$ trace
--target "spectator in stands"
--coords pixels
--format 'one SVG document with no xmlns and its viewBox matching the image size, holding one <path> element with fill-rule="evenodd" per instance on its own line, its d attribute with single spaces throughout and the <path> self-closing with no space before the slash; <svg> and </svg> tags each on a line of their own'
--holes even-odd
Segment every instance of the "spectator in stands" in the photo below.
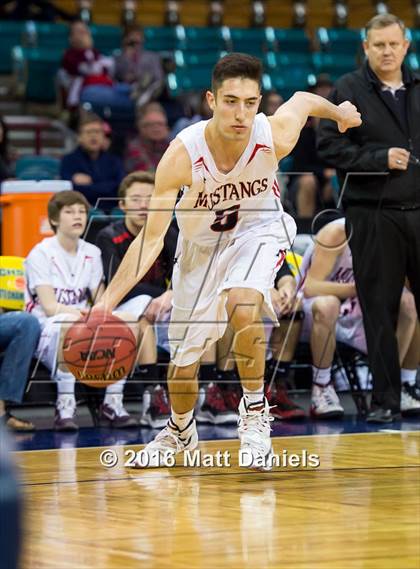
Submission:
<svg viewBox="0 0 420 569">
<path fill-rule="evenodd" d="M 10 151 L 8 143 L 8 134 L 7 127 L 2 117 L 0 115 L 0 183 L 6 179 L 12 177 L 12 172 L 10 156 Z"/>
<path fill-rule="evenodd" d="M 310 246 L 305 253 L 301 267 L 300 281 L 304 292 L 303 308 L 305 316 L 301 338 L 306 341 L 310 340 L 313 362 L 313 384 L 311 414 L 316 418 L 328 418 L 342 416 L 343 410 L 332 384 L 331 369 L 336 344 L 336 340 L 352 347 L 364 354 L 368 353 L 360 305 L 356 293 L 352 256 L 346 238 L 344 217 L 325 225 L 318 234 L 314 246 Z M 401 298 L 397 331 L 400 359 L 402 364 L 414 338 L 417 316 L 413 295 L 406 289 Z M 402 369 L 403 382 L 400 405 L 401 411 L 406 414 L 420 413 L 420 400 L 415 387 L 416 370 Z"/>
<path fill-rule="evenodd" d="M 275 90 L 274 89 L 264 92 L 261 102 L 260 110 L 267 116 L 272 116 L 277 110 L 284 102 L 283 97 Z"/>
<path fill-rule="evenodd" d="M 137 122 L 138 136 L 129 143 L 127 148 L 125 165 L 128 173 L 137 170 L 154 172 L 158 164 L 169 144 L 169 131 L 166 114 L 163 108 L 157 103 L 150 103 L 139 113 Z"/>
<path fill-rule="evenodd" d="M 66 92 L 66 105 L 69 109 L 73 109 L 78 106 L 82 89 L 87 86 L 100 86 L 111 87 L 113 83 L 110 73 L 113 63 L 112 59 L 104 56 L 96 49 L 94 48 L 91 33 L 88 26 L 80 20 L 76 20 L 71 24 L 69 37 L 70 47 L 65 51 L 59 73 L 59 81 Z"/>
<path fill-rule="evenodd" d="M 79 146 L 71 153 L 63 157 L 60 169 L 60 175 L 63 180 L 70 180 L 73 184 L 73 188 L 83 194 L 92 206 L 97 206 L 107 212 L 116 206 L 116 198 L 119 185 L 124 175 L 123 165 L 120 159 L 109 152 L 102 149 L 105 141 L 104 124 L 101 118 L 94 114 L 87 113 L 82 116 L 79 124 L 78 135 Z"/>
<path fill-rule="evenodd" d="M 0 367 L 0 421 L 6 424 L 8 428 L 14 431 L 34 431 L 34 426 L 31 422 L 17 418 L 9 413 L 6 407 L 6 402 L 21 403 L 28 377 L 30 364 L 39 340 L 40 332 L 40 327 L 36 318 L 30 314 L 19 312 L 0 313 L 0 349 L 3 354 L 3 360 Z"/>
<path fill-rule="evenodd" d="M 98 233 L 96 243 L 101 250 L 106 282 L 110 281 L 116 272 L 129 246 L 142 229 L 146 221 L 150 199 L 154 186 L 154 174 L 147 172 L 133 172 L 124 178 L 119 187 L 119 205 L 124 213 L 124 218 L 110 224 Z M 160 255 L 144 278 L 132 289 L 119 306 L 119 310 L 125 310 L 139 319 L 143 314 L 151 325 L 160 320 L 168 320 L 167 316 L 172 306 L 172 291 L 167 289 L 171 277 L 178 232 L 171 225 L 165 237 L 163 250 Z M 141 422 L 155 428 L 165 426 L 170 410 L 166 393 L 162 385 L 156 385 L 149 399 L 144 396 L 143 405 L 143 410 Z M 151 382 L 158 377 L 155 361 L 143 362 L 143 367 L 140 371 L 141 375 Z M 166 326 L 162 323 L 159 327 L 158 340 L 165 335 Z M 167 340 L 163 339 L 160 344 L 166 344 Z"/>
<path fill-rule="evenodd" d="M 171 139 L 175 138 L 179 132 L 185 128 L 202 120 L 209 120 L 212 116 L 212 112 L 207 102 L 206 91 L 202 91 L 200 95 L 199 105 L 191 105 L 192 117 L 183 117 L 177 120 L 171 131 Z"/>
<path fill-rule="evenodd" d="M 131 97 L 136 101 L 137 106 L 142 107 L 150 101 L 156 98 L 161 91 L 164 80 L 164 75 L 160 57 L 157 53 L 143 49 L 144 38 L 143 31 L 139 25 L 126 28 L 123 36 L 122 53 L 115 57 L 114 77 L 117 81 L 131 85 L 132 87 Z"/>
<path fill-rule="evenodd" d="M 57 385 L 57 397 L 55 423 L 55 429 L 67 431 L 79 429 L 76 422 L 75 377 L 70 373 L 63 360 L 62 349 L 65 332 L 70 323 L 79 319 L 82 311 L 89 307 L 90 301 L 95 302 L 99 300 L 104 290 L 101 252 L 97 247 L 81 239 L 86 227 L 89 205 L 86 199 L 81 193 L 73 191 L 64 191 L 56 194 L 50 199 L 48 206 L 48 218 L 55 235 L 40 242 L 30 252 L 25 262 L 27 281 L 27 310 L 38 318 L 42 331 L 36 354 L 40 361 L 50 370 Z M 103 403 L 100 409 L 100 423 L 119 428 L 135 426 L 136 422 L 123 407 L 123 393 L 125 378 L 107 387 Z M 155 339 L 142 320 L 139 324 L 131 314 L 117 311 L 118 316 L 127 321 L 136 337 L 141 340 L 140 359 L 149 358 L 149 351 L 155 353 Z"/>
<path fill-rule="evenodd" d="M 298 217 L 307 218 L 313 218 L 317 211 L 329 207 L 335 207 L 332 182 L 335 170 L 329 167 L 319 158 L 316 148 L 316 129 L 320 119 L 311 117 L 301 132 L 299 139 L 292 153 L 293 161 L 293 171 L 299 173 L 291 178 L 289 187 L 290 199 L 294 206 Z M 332 87 L 332 83 L 327 76 L 320 76 L 311 91 L 321 96 L 327 97 Z"/>
</svg>

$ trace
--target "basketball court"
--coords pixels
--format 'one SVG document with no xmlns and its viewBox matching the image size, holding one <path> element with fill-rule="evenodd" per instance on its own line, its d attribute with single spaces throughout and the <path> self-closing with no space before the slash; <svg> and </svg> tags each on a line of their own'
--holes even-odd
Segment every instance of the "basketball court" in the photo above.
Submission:
<svg viewBox="0 0 420 569">
<path fill-rule="evenodd" d="M 156 434 L 147 428 L 128 431 L 88 428 L 82 428 L 78 434 L 60 434 L 45 430 L 20 443 L 22 450 L 16 453 L 25 500 L 25 535 L 23 565 L 24 569 L 203 568 L 349 568 L 418 569 L 420 556 L 419 530 L 420 514 L 420 423 L 418 419 L 405 420 L 388 429 L 368 427 L 354 416 L 347 416 L 343 422 L 276 423 L 273 428 L 274 453 L 288 463 L 269 472 L 260 472 L 238 467 L 238 442 L 235 438 L 235 428 L 199 427 L 201 457 L 228 452 L 230 465 L 185 467 L 180 456 L 175 467 L 142 470 L 123 467 L 132 455 Z M 319 467 L 312 467 L 301 459 L 310 455 L 319 456 Z M 292 454 L 300 458 L 300 465 L 290 466 Z M 102 461 L 117 464 L 108 468 L 101 465 Z"/>
</svg>

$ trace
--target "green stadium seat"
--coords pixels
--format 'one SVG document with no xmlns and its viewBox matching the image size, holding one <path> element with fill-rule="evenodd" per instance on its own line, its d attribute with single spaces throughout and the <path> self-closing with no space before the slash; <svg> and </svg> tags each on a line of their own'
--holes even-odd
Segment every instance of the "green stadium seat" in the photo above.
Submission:
<svg viewBox="0 0 420 569">
<path fill-rule="evenodd" d="M 315 52 L 313 55 L 313 63 L 317 74 L 322 73 L 328 73 L 333 80 L 345 74 L 354 70 L 358 67 L 358 63 L 354 53 L 350 55 L 339 53 L 336 54 L 320 52 Z"/>
<path fill-rule="evenodd" d="M 274 28 L 274 37 L 278 51 L 289 53 L 309 53 L 310 49 L 310 42 L 308 37 L 303 29 Z"/>
<path fill-rule="evenodd" d="M 91 25 L 90 27 L 95 48 L 99 50 L 102 54 L 111 55 L 113 52 L 121 47 L 122 37 L 122 30 L 120 26 L 102 25 Z"/>
<path fill-rule="evenodd" d="M 274 36 L 273 28 L 230 28 L 228 43 L 231 51 L 247 53 L 262 57 L 264 53 L 273 48 Z"/>
<path fill-rule="evenodd" d="M 226 43 L 229 36 L 229 29 L 226 27 L 185 27 L 185 49 L 196 52 L 217 50 L 222 51 L 226 49 Z"/>
<path fill-rule="evenodd" d="M 205 68 L 200 66 L 199 68 L 185 69 L 177 69 L 175 73 L 168 74 L 167 81 L 168 87 L 172 95 L 178 95 L 185 92 L 194 91 L 200 91 L 207 88 L 210 88 L 211 80 L 212 67 Z"/>
<path fill-rule="evenodd" d="M 177 26 L 173 27 L 144 27 L 144 48 L 147 50 L 163 52 L 171 52 L 177 49 L 183 49 L 185 46 L 185 31 L 183 26 Z"/>
<path fill-rule="evenodd" d="M 331 28 L 330 29 L 322 27 L 317 29 L 317 37 L 322 51 L 330 51 L 335 55 L 339 53 L 344 54 L 355 54 L 361 51 L 362 32 L 359 29 Z"/>
<path fill-rule="evenodd" d="M 17 178 L 21 180 L 50 180 L 59 179 L 60 160 L 49 156 L 31 156 L 21 156 L 16 162 L 15 170 Z"/>
<path fill-rule="evenodd" d="M 40 102 L 55 102 L 57 97 L 56 80 L 56 75 L 61 63 L 63 52 L 59 50 L 52 50 L 48 48 L 27 48 L 15 47 L 13 50 L 13 64 L 15 76 L 20 90 L 26 100 Z"/>
<path fill-rule="evenodd" d="M 0 21 L 0 35 L 1 39 L 0 46 L 0 73 L 7 74 L 12 72 L 12 51 L 13 47 L 23 44 L 26 28 L 26 22 L 4 21 Z"/>
</svg>

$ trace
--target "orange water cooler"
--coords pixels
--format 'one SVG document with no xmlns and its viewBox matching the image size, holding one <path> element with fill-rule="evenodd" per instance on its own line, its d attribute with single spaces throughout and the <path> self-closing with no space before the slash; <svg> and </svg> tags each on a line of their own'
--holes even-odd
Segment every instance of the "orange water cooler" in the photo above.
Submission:
<svg viewBox="0 0 420 569">
<path fill-rule="evenodd" d="M 4 181 L 1 187 L 0 205 L 2 210 L 2 255 L 25 257 L 37 242 L 53 234 L 48 221 L 47 210 L 48 201 L 55 192 L 66 190 L 72 190 L 72 182 L 52 180 L 53 181 Z"/>
</svg>

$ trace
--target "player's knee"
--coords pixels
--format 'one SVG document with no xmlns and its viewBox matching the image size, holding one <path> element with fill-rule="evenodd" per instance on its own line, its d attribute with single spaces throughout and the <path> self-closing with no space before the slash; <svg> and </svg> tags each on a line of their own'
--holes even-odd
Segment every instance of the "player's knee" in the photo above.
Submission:
<svg viewBox="0 0 420 569">
<path fill-rule="evenodd" d="M 315 300 L 312 306 L 313 318 L 314 322 L 325 325 L 329 327 L 333 326 L 337 320 L 339 315 L 340 307 L 340 302 L 338 298 L 334 296 L 324 296 L 326 297 L 319 298 Z"/>
<path fill-rule="evenodd" d="M 252 324 L 257 320 L 259 315 L 262 301 L 262 294 L 257 291 L 250 289 L 231 289 L 228 294 L 227 309 L 233 328 L 237 331 L 243 329 Z"/>
</svg>

